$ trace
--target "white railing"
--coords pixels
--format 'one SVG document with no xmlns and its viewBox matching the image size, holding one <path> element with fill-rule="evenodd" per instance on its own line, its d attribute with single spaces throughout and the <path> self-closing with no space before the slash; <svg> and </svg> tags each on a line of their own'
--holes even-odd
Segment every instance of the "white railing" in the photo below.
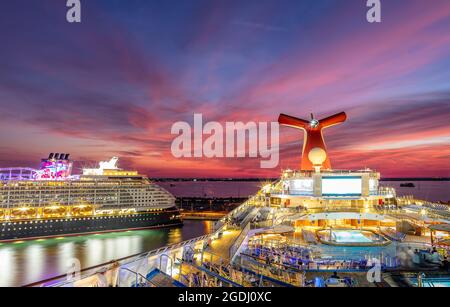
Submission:
<svg viewBox="0 0 450 307">
<path fill-rule="evenodd" d="M 243 242 L 247 236 L 251 229 L 251 222 L 248 222 L 246 226 L 244 227 L 239 235 L 232 244 L 229 249 L 229 256 L 232 262 Z"/>
</svg>

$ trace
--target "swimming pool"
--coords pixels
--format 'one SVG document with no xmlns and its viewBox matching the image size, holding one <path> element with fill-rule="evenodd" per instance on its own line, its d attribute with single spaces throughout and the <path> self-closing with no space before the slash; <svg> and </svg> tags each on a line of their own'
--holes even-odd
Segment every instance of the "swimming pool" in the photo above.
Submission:
<svg viewBox="0 0 450 307">
<path fill-rule="evenodd" d="M 371 246 L 386 245 L 390 243 L 388 239 L 381 235 L 369 230 L 343 229 L 325 229 L 317 232 L 318 237 L 322 243 L 327 244 L 342 246 Z"/>
<path fill-rule="evenodd" d="M 363 232 L 354 230 L 337 230 L 331 232 L 331 236 L 332 240 L 338 243 L 369 243 L 373 242 L 370 238 L 366 236 Z"/>
</svg>

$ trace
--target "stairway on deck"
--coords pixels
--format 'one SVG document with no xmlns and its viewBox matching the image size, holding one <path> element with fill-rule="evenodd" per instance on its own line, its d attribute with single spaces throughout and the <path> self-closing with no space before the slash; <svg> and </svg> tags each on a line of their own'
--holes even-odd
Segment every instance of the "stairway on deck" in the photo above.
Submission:
<svg viewBox="0 0 450 307">
<path fill-rule="evenodd" d="M 151 282 L 153 284 L 158 287 L 186 287 L 183 284 L 175 280 L 171 277 L 158 269 L 154 269 L 154 270 L 150 272 L 147 276 L 147 280 Z"/>
</svg>

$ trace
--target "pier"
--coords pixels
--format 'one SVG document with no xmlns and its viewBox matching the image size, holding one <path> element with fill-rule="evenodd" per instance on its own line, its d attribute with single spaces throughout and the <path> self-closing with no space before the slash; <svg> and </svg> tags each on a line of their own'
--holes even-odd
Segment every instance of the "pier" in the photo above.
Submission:
<svg viewBox="0 0 450 307">
<path fill-rule="evenodd" d="M 216 221 L 221 219 L 228 214 L 226 213 L 228 212 L 210 212 L 208 211 L 202 212 L 182 211 L 181 213 L 183 220 L 207 220 Z"/>
<path fill-rule="evenodd" d="M 246 201 L 248 197 L 227 197 L 223 198 L 217 197 L 209 197 L 204 196 L 200 197 L 177 197 L 176 202 L 177 207 L 183 211 L 202 212 L 207 211 L 211 212 L 215 211 L 228 213 Z"/>
</svg>

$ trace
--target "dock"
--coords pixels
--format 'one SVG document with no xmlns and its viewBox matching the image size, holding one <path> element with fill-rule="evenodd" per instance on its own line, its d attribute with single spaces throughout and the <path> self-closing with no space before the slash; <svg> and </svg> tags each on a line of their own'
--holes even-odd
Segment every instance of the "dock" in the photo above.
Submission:
<svg viewBox="0 0 450 307">
<path fill-rule="evenodd" d="M 207 211 L 203 212 L 183 211 L 181 213 L 183 221 L 184 220 L 204 220 L 217 221 L 221 219 L 227 215 L 227 212 L 211 212 Z"/>
</svg>

